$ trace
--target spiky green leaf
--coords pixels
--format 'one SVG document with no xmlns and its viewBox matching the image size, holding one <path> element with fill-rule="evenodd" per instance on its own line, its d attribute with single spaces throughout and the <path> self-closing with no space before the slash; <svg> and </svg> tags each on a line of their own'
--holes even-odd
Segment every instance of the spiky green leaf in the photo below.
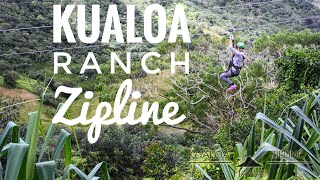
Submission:
<svg viewBox="0 0 320 180">
<path fill-rule="evenodd" d="M 36 163 L 37 171 L 38 171 L 39 179 L 44 180 L 55 180 L 55 165 L 56 165 L 55 161 L 46 161 L 44 162 Z"/>
<path fill-rule="evenodd" d="M 16 143 L 11 143 L 9 149 L 7 159 L 7 161 L 5 173 L 5 180 L 16 180 L 19 174 L 20 169 L 24 158 L 29 146 L 28 144 Z"/>
</svg>

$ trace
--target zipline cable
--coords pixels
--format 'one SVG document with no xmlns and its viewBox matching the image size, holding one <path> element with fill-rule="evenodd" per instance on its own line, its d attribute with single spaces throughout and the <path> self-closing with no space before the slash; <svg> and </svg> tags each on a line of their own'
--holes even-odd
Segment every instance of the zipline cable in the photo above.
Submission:
<svg viewBox="0 0 320 180">
<path fill-rule="evenodd" d="M 1 1 L 0 3 L 3 4 L 8 4 L 12 5 L 25 4 L 34 2 L 39 3 L 52 3 L 54 2 L 42 1 L 44 2 L 36 1 L 31 1 L 19 2 L 15 2 Z"/>
<path fill-rule="evenodd" d="M 273 0 L 269 1 L 259 2 L 253 3 L 249 3 L 237 5 L 221 6 L 215 6 L 210 8 L 217 9 L 223 9 L 233 7 L 241 7 L 245 6 L 256 5 L 270 3 L 275 3 L 283 1 L 284 0 Z M 38 29 L 51 28 L 54 26 L 50 25 L 44 25 L 42 26 L 37 26 L 29 27 L 19 28 L 3 29 L 1 30 L 0 28 L 0 32 L 5 32 L 18 31 L 25 30 Z M 124 18 L 119 18 L 122 19 L 126 19 Z M 142 17 L 144 16 L 139 16 Z M 106 21 L 101 21 L 104 22 Z"/>
<path fill-rule="evenodd" d="M 214 6 L 210 8 L 225 8 L 230 7 L 239 6 L 254 5 L 267 3 L 271 2 L 284 1 L 282 0 L 274 0 L 272 1 L 267 1 L 259 2 L 245 3 L 245 4 L 230 6 L 232 5 L 224 6 Z M 33 1 L 17 2 L 1 1 L 0 2 L 0 3 L 7 4 L 21 4 L 34 3 L 32 2 L 39 3 L 48 3 L 53 4 L 56 2 L 46 1 Z"/>
<path fill-rule="evenodd" d="M 24 30 L 37 29 L 52 28 L 53 28 L 53 25 L 45 25 L 43 26 L 36 26 L 32 27 L 20 28 L 16 28 L 8 29 L 0 30 L 0 32 L 4 32 L 17 31 Z M 137 19 L 142 17 L 144 16 L 139 16 L 135 17 L 135 19 Z M 102 23 L 106 21 L 107 20 L 103 20 L 103 21 L 100 22 Z M 121 19 L 127 19 L 125 18 L 118 18 Z"/>
<path fill-rule="evenodd" d="M 217 9 L 222 9 L 234 7 L 240 7 L 254 5 L 258 5 L 262 4 L 271 3 L 281 2 L 284 0 L 273 0 L 269 1 L 259 2 L 253 3 L 249 3 L 236 5 L 220 6 L 214 6 L 210 8 Z"/>
<path fill-rule="evenodd" d="M 44 25 L 46 26 L 36 26 L 32 27 L 20 28 L 16 28 L 10 29 L 0 30 L 0 32 L 6 32 L 15 31 L 26 30 L 37 29 L 50 28 L 54 26 L 48 26 Z"/>
<path fill-rule="evenodd" d="M 284 24 L 297 21 L 309 19 L 320 18 L 320 15 L 317 15 L 313 16 L 307 17 L 296 19 L 283 21 L 271 23 L 272 25 L 283 24 Z M 248 29 L 252 29 L 251 27 L 249 28 L 245 28 L 237 29 L 235 28 L 236 31 L 242 31 Z M 266 25 L 261 25 L 258 27 L 266 27 L 270 25 L 270 24 Z"/>
<path fill-rule="evenodd" d="M 97 47 L 107 46 L 110 44 L 99 44 L 101 45 L 96 45 L 82 46 L 67 48 L 50 49 L 44 50 L 29 51 L 16 53 L 12 53 L 0 54 L 0 57 L 8 56 L 13 55 L 23 55 L 28 54 L 43 53 L 57 51 L 72 50 L 77 49 L 81 49 Z M 303 18 L 295 19 L 284 21 L 277 22 L 269 24 L 268 23 L 268 27 L 270 25 L 281 24 L 293 22 L 301 20 L 311 19 L 315 18 L 319 18 L 320 16 L 320 15 L 316 15 L 316 16 L 307 17 Z M 203 34 L 193 34 L 192 37 L 199 35 L 205 35 Z M 123 44 L 125 43 L 111 43 L 114 44 Z M 258 27 L 266 26 L 267 25 L 262 25 Z M 241 31 L 245 29 L 241 29 L 239 30 L 236 31 Z M 246 29 L 250 29 L 251 28 L 246 28 Z M 125 44 L 130 44 L 131 43 L 127 43 Z"/>
</svg>

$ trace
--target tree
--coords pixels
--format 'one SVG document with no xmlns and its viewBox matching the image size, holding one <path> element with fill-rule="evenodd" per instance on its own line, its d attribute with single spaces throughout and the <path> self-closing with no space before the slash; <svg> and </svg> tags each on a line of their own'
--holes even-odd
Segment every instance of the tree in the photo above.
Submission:
<svg viewBox="0 0 320 180">
<path fill-rule="evenodd" d="M 16 80 L 17 82 L 18 77 L 18 73 L 14 71 L 10 70 L 11 71 L 4 71 L 2 75 L 4 80 L 4 85 L 9 88 L 15 88 L 17 83 Z"/>
<path fill-rule="evenodd" d="M 320 73 L 320 62 L 319 58 L 320 54 L 318 48 L 314 49 L 308 48 L 303 49 L 290 49 L 285 52 L 283 57 L 279 58 L 275 62 L 278 67 L 278 72 L 277 74 L 280 85 L 284 86 L 287 91 L 293 92 L 297 92 L 305 87 L 309 87 L 316 88 L 320 85 L 319 83 Z"/>
<path fill-rule="evenodd" d="M 4 71 L 13 69 L 12 65 L 5 61 L 0 61 L 0 72 L 3 72 Z"/>
</svg>

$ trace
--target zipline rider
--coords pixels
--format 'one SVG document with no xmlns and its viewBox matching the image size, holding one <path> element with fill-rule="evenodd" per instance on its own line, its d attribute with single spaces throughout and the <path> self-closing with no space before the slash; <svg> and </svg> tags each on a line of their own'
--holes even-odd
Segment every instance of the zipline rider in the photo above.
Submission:
<svg viewBox="0 0 320 180">
<path fill-rule="evenodd" d="M 236 45 L 236 47 L 234 47 L 234 39 L 233 35 L 230 35 L 229 40 L 229 47 L 233 54 L 231 61 L 230 61 L 228 70 L 220 75 L 220 78 L 224 81 L 229 85 L 226 91 L 226 92 L 230 92 L 237 89 L 237 87 L 234 83 L 233 84 L 229 78 L 237 76 L 241 75 L 240 74 L 241 69 L 242 69 L 245 57 L 245 55 L 243 51 L 245 48 L 245 44 L 242 42 L 238 42 Z"/>
</svg>

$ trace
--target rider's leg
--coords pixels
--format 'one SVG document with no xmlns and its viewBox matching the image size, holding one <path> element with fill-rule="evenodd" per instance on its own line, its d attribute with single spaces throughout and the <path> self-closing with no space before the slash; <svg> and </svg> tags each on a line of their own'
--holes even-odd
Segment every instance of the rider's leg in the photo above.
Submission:
<svg viewBox="0 0 320 180">
<path fill-rule="evenodd" d="M 232 73 L 230 68 L 229 70 L 225 72 L 220 75 L 220 79 L 221 79 L 227 83 L 228 83 L 229 86 L 233 84 L 230 80 L 229 78 L 232 77 Z"/>
<path fill-rule="evenodd" d="M 240 74 L 239 70 L 234 69 L 236 68 L 232 68 L 230 69 L 226 72 L 221 74 L 220 77 L 223 80 L 229 84 L 228 89 L 227 87 L 227 92 L 230 92 L 236 89 L 238 87 L 232 83 L 229 78 L 231 77 L 238 76 Z"/>
</svg>

